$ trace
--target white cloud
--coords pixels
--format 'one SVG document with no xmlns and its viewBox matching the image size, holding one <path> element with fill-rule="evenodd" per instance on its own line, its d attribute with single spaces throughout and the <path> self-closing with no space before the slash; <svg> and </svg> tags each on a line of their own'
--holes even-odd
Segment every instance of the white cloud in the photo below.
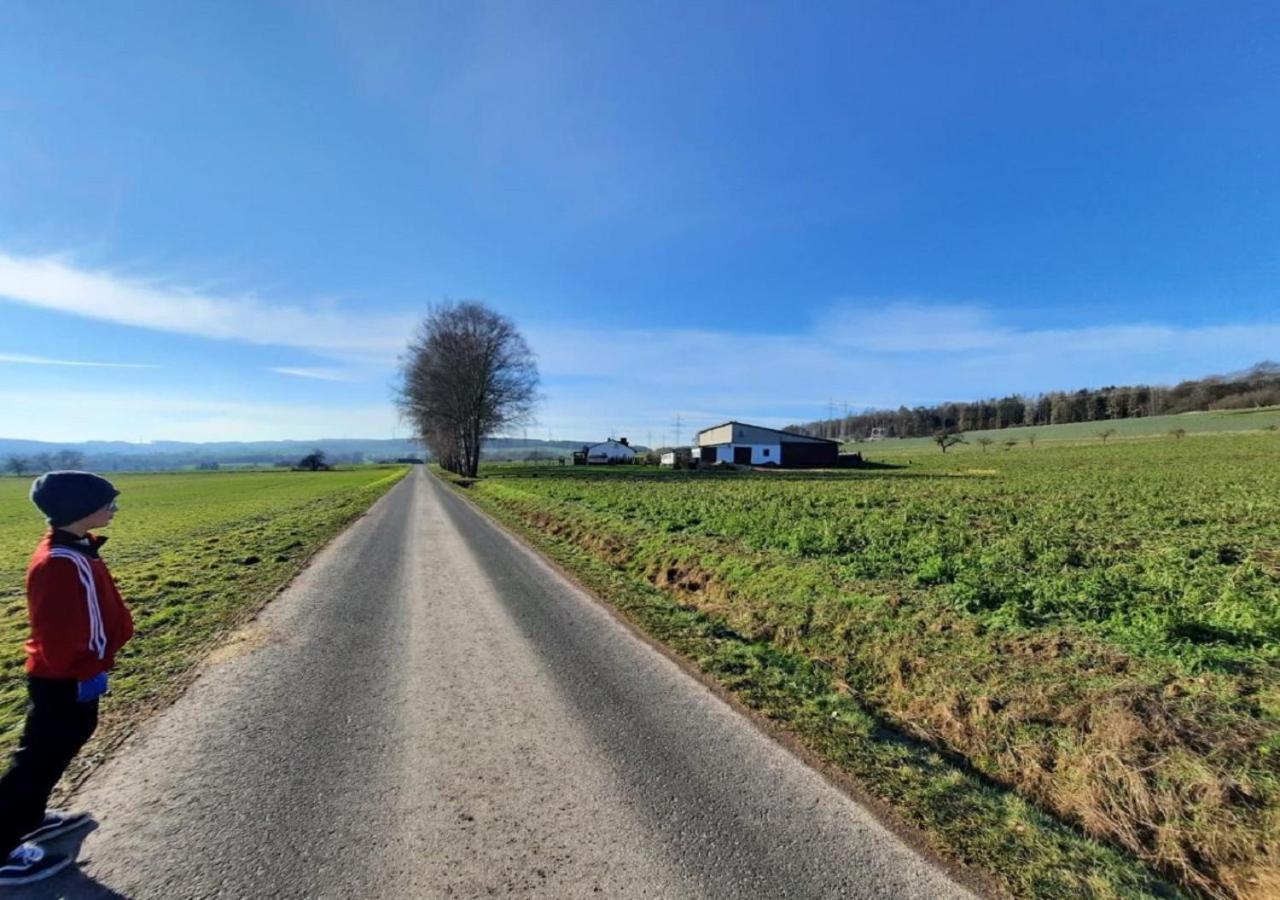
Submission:
<svg viewBox="0 0 1280 900">
<path fill-rule="evenodd" d="M 777 425 L 823 417 L 832 403 L 837 411 L 972 399 L 1002 394 L 1141 382 L 1161 383 L 1237 369 L 1274 356 L 1280 343 L 1280 322 L 1264 321 L 1185 326 L 1154 322 L 1101 323 L 1079 328 L 1017 328 L 979 304 L 897 300 L 841 304 L 791 332 L 768 334 L 688 328 L 608 329 L 547 322 L 521 325 L 538 357 L 547 399 L 530 434 L 582 439 L 621 432 L 640 440 L 672 433 L 677 412 L 685 432 L 733 417 Z M 345 361 L 345 366 L 278 366 L 270 370 L 289 377 L 326 381 L 354 381 L 367 363 L 385 367 L 402 350 L 416 323 L 405 318 L 270 304 L 253 297 L 232 298 L 80 268 L 56 258 L 22 259 L 0 253 L 0 297 L 42 308 L 153 329 L 230 340 L 304 348 Z M 305 407 L 117 395 L 103 399 L 111 405 L 72 422 L 52 423 L 41 409 L 0 406 L 0 434 L 32 436 L 65 427 L 58 440 L 110 437 L 137 439 L 139 430 L 157 438 L 234 439 L 380 434 L 395 426 L 396 412 L 390 403 L 360 408 Z M 0 363 L 131 366 L 3 353 Z"/>
<path fill-rule="evenodd" d="M 86 367 L 139 369 L 158 368 L 156 365 L 146 364 L 66 360 L 23 354 L 0 353 L 0 363 L 40 365 Z"/>
<path fill-rule="evenodd" d="M 118 440 L 141 441 L 166 440 L 204 441 L 403 437 L 408 433 L 389 404 L 344 405 L 267 403 L 214 400 L 132 391 L 0 391 L 0 436 L 57 442 L 93 440 Z M 76 410 L 73 416 L 50 416 L 49 409 Z"/>
<path fill-rule="evenodd" d="M 979 350 L 998 346 L 1013 334 L 1012 330 L 998 325 L 988 310 L 978 305 L 932 304 L 916 301 L 872 302 L 842 306 L 826 316 L 819 329 L 832 343 L 856 349 L 877 352 L 964 351 Z"/>
<path fill-rule="evenodd" d="M 111 272 L 82 269 L 59 257 L 22 258 L 0 253 L 0 297 L 25 305 L 147 329 L 257 344 L 287 346 L 390 362 L 404 349 L 416 321 L 411 317 L 345 313 L 331 304 L 318 303 L 308 306 L 267 303 L 253 296 L 222 297 L 170 283 L 129 278 Z"/>
<path fill-rule="evenodd" d="M 675 414 L 681 414 L 683 434 L 732 417 L 775 426 L 826 417 L 830 403 L 838 411 L 974 399 L 1015 392 L 1027 393 L 1124 383 L 1168 384 L 1182 379 L 1235 370 L 1274 356 L 1280 343 L 1280 322 L 1183 326 L 1149 323 L 1121 323 L 1069 329 L 1020 329 L 1004 324 L 985 307 L 887 303 L 880 307 L 864 304 L 828 312 L 802 332 L 768 335 L 681 329 L 567 329 L 545 324 L 526 330 L 544 375 L 549 399 L 532 434 L 587 438 L 618 431 L 641 441 L 673 435 Z M 860 317 L 868 322 L 860 333 L 853 330 Z M 886 321 L 872 321 L 883 312 Z"/>
<path fill-rule="evenodd" d="M 359 380 L 348 372 L 339 369 L 319 367 L 270 367 L 269 371 L 285 375 L 309 379 L 339 382 L 350 382 Z"/>
</svg>

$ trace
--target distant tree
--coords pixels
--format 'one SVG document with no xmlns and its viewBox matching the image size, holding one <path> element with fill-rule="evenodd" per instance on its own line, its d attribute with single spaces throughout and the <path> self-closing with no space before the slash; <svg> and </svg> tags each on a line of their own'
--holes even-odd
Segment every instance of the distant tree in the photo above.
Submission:
<svg viewBox="0 0 1280 900">
<path fill-rule="evenodd" d="M 988 436 L 983 436 L 976 439 L 976 443 L 980 445 L 984 453 L 986 452 L 988 447 L 994 443 L 994 439 Z"/>
<path fill-rule="evenodd" d="M 56 469 L 53 457 L 48 453 L 43 452 L 34 455 L 30 460 L 31 466 L 31 471 L 43 473 Z"/>
<path fill-rule="evenodd" d="M 1037 437 L 1036 432 L 1028 432 L 1025 437 L 1029 445 L 1034 449 L 1036 445 Z"/>
<path fill-rule="evenodd" d="M 6 462 L 6 469 L 10 472 L 16 475 L 21 475 L 30 470 L 30 463 L 28 459 L 20 456 L 9 456 Z"/>
<path fill-rule="evenodd" d="M 1169 429 L 1168 434 L 1178 440 L 1182 439 L 1186 434 L 1186 430 L 1182 428 Z"/>
<path fill-rule="evenodd" d="M 934 442 L 939 446 L 943 453 L 946 453 L 949 447 L 962 443 L 967 443 L 962 433 L 947 431 L 938 431 L 933 437 Z"/>
<path fill-rule="evenodd" d="M 1104 444 L 1106 443 L 1108 439 L 1116 433 L 1116 428 L 1108 428 L 1095 433 L 1101 439 Z"/>
<path fill-rule="evenodd" d="M 402 362 L 398 402 L 404 417 L 410 421 L 442 467 L 471 478 L 477 474 L 483 441 L 491 435 L 528 419 L 537 400 L 538 371 L 532 351 L 512 321 L 474 300 L 435 307 L 421 324 Z"/>
<path fill-rule="evenodd" d="M 57 452 L 54 459 L 57 468 L 65 470 L 78 470 L 83 468 L 84 464 L 84 454 L 78 451 L 68 449 L 64 449 Z"/>
<path fill-rule="evenodd" d="M 315 471 L 326 470 L 330 468 L 325 459 L 325 452 L 319 449 L 315 449 L 310 453 L 303 457 L 297 464 L 297 468 L 309 471 Z"/>
<path fill-rule="evenodd" d="M 1008 439 L 1003 442 L 1004 449 L 1007 451 L 1010 450 L 1018 444 L 1018 440 L 1014 439 Z"/>
</svg>

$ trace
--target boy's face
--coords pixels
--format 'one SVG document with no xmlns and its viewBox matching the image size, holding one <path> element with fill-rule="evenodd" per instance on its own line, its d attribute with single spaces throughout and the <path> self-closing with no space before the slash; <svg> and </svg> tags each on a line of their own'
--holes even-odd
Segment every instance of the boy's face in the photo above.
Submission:
<svg viewBox="0 0 1280 900">
<path fill-rule="evenodd" d="M 79 524 L 86 530 L 104 527 L 111 522 L 118 508 L 115 500 L 81 520 Z"/>
</svg>

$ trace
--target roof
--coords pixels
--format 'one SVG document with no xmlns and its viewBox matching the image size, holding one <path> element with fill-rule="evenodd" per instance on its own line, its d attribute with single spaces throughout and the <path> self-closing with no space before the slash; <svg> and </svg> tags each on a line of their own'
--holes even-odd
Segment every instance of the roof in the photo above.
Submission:
<svg viewBox="0 0 1280 900">
<path fill-rule="evenodd" d="M 729 425 L 739 425 L 782 435 L 793 439 L 798 438 L 802 441 L 809 441 L 835 444 L 840 445 L 839 441 L 805 435 L 743 422 L 736 420 L 729 420 L 713 426 L 699 430 L 694 437 L 709 431 Z"/>
</svg>

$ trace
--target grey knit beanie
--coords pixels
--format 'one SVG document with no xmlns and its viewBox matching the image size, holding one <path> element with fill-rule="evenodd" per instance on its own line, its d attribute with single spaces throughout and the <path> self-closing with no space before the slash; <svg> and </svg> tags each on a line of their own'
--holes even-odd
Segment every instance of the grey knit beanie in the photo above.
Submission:
<svg viewBox="0 0 1280 900">
<path fill-rule="evenodd" d="M 109 481 L 92 473 L 80 471 L 53 471 L 40 476 L 34 480 L 30 493 L 31 500 L 45 515 L 51 527 L 61 527 L 77 521 L 109 504 L 119 493 Z"/>
</svg>

